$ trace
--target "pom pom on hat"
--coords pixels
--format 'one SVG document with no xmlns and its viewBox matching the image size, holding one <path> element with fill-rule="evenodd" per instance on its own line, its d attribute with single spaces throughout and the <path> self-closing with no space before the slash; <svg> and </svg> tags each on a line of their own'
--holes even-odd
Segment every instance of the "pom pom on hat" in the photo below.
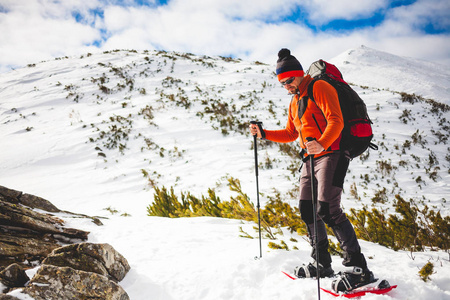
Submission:
<svg viewBox="0 0 450 300">
<path fill-rule="evenodd" d="M 278 53 L 278 56 L 279 60 L 289 56 L 291 56 L 291 54 L 290 50 L 286 48 L 282 48 Z"/>
<path fill-rule="evenodd" d="M 291 54 L 290 49 L 282 48 L 278 53 L 278 57 L 276 69 L 276 73 L 279 81 L 285 78 L 294 77 L 300 77 L 304 76 L 304 72 L 302 67 L 299 61 L 293 56 Z"/>
</svg>

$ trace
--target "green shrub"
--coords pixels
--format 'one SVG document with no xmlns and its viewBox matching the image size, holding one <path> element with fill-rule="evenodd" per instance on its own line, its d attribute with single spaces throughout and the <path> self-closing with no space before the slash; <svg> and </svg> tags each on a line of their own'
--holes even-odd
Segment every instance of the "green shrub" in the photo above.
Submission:
<svg viewBox="0 0 450 300">
<path fill-rule="evenodd" d="M 344 257 L 344 253 L 339 244 L 339 243 L 337 244 L 330 240 L 329 238 L 329 251 L 331 255 L 337 255 L 341 257 Z"/>
<path fill-rule="evenodd" d="M 349 218 L 354 225 L 356 233 L 359 238 L 383 245 L 396 250 L 402 249 L 416 251 L 423 251 L 424 247 L 437 248 L 447 251 L 450 247 L 450 217 L 442 217 L 440 213 L 429 209 L 426 205 L 420 210 L 413 200 L 407 201 L 398 195 L 395 195 L 396 200 L 394 204 L 396 214 L 391 214 L 387 215 L 386 211 L 374 208 L 370 211 L 365 207 L 361 210 L 350 209 Z"/>
<path fill-rule="evenodd" d="M 282 240 L 281 239 L 280 244 L 278 244 L 273 242 L 269 242 L 268 245 L 269 248 L 277 250 L 275 249 L 283 249 L 289 251 L 290 251 L 290 250 L 287 244 Z"/>
<path fill-rule="evenodd" d="M 261 214 L 270 226 L 275 227 L 287 227 L 291 232 L 296 232 L 300 235 L 303 235 L 307 233 L 307 229 L 305 223 L 302 221 L 299 210 L 297 207 L 294 208 L 287 203 L 282 201 L 280 193 L 276 193 L 274 198 L 270 198 L 264 209 L 262 210 Z"/>
<path fill-rule="evenodd" d="M 430 277 L 433 273 L 434 269 L 434 265 L 430 262 L 429 262 L 426 264 L 420 269 L 419 274 L 420 278 L 425 282 L 427 282 L 430 278 Z"/>
<path fill-rule="evenodd" d="M 234 197 L 230 197 L 230 201 L 221 201 L 212 189 L 208 189 L 208 196 L 202 196 L 198 198 L 188 193 L 181 192 L 180 200 L 174 193 L 173 186 L 169 191 L 164 187 L 161 188 L 155 187 L 154 202 L 146 208 L 149 216 L 158 216 L 175 218 L 183 217 L 207 216 L 238 219 L 258 223 L 258 212 L 248 196 L 242 191 L 239 179 L 229 178 L 228 183 L 229 189 L 238 195 Z M 306 232 L 306 228 L 301 221 L 298 209 L 293 209 L 289 204 L 282 202 L 280 198 L 270 200 L 264 209 L 260 210 L 261 229 L 264 233 L 264 236 L 270 239 L 275 239 L 275 234 L 271 228 L 288 227 L 291 231 Z"/>
<path fill-rule="evenodd" d="M 438 248 L 447 251 L 450 247 L 450 217 L 442 217 L 440 213 L 430 210 L 426 205 L 420 210 L 413 200 L 407 201 L 396 194 L 394 204 L 395 214 L 388 214 L 386 210 L 374 208 L 369 211 L 366 206 L 362 210 L 350 209 L 348 216 L 353 225 L 358 238 L 377 243 L 395 250 L 423 251 L 425 247 Z M 199 198 L 187 193 L 181 192 L 180 198 L 175 194 L 173 187 L 168 191 L 165 187 L 161 188 L 155 187 L 154 202 L 146 208 L 149 216 L 158 216 L 175 218 L 180 217 L 209 216 L 244 220 L 258 223 L 258 212 L 248 196 L 242 191 L 239 179 L 229 178 L 228 183 L 230 190 L 236 193 L 236 197 L 230 197 L 230 201 L 221 201 L 213 189 L 208 189 L 208 195 Z M 261 229 L 265 237 L 275 241 L 276 234 L 282 234 L 281 227 L 286 228 L 301 235 L 307 235 L 306 227 L 300 216 L 298 208 L 294 208 L 282 200 L 280 193 L 275 193 L 274 197 L 270 198 L 265 207 L 260 210 Z M 287 244 L 282 241 L 280 246 L 273 242 L 268 246 L 274 249 L 288 249 Z M 330 243 L 331 253 L 341 255 L 341 251 L 337 245 Z M 249 234 L 245 232 L 240 228 L 243 237 L 254 238 Z M 327 234 L 333 234 L 329 228 Z"/>
</svg>

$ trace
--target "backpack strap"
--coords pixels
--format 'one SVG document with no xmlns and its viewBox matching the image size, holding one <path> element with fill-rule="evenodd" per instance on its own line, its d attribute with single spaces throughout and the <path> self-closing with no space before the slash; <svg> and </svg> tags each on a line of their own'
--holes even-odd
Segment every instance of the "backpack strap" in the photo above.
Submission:
<svg viewBox="0 0 450 300">
<path fill-rule="evenodd" d="M 301 119 L 307 108 L 308 104 L 309 97 L 307 96 L 305 96 L 301 98 L 299 97 L 297 101 L 298 107 L 298 117 L 301 121 Z"/>
<path fill-rule="evenodd" d="M 316 81 L 317 83 L 318 78 L 316 78 L 312 80 L 309 84 L 307 88 L 307 93 L 309 98 L 315 103 L 314 97 L 313 94 L 313 87 L 315 83 Z"/>
<path fill-rule="evenodd" d="M 336 88 L 331 83 L 329 77 L 328 77 L 325 75 L 319 75 L 319 76 L 313 79 L 309 84 L 307 89 L 308 95 L 311 100 L 315 102 L 314 96 L 313 93 L 313 87 L 316 82 L 320 80 L 322 80 L 328 83 L 334 88 Z"/>
<path fill-rule="evenodd" d="M 371 142 L 370 141 L 369 146 L 370 148 L 374 150 L 378 150 L 378 146 L 375 144 Z"/>
<path fill-rule="evenodd" d="M 314 99 L 313 94 L 313 87 L 314 83 L 319 79 L 313 79 L 309 84 L 307 88 L 307 95 L 301 98 L 298 98 L 298 116 L 300 120 L 306 110 L 308 104 L 308 100 L 310 99 L 317 105 Z"/>
<path fill-rule="evenodd" d="M 325 116 L 322 110 L 317 104 L 314 98 L 313 93 L 313 88 L 315 83 L 319 80 L 321 80 L 320 78 L 316 78 L 308 85 L 307 90 L 308 98 L 312 100 L 316 106 L 320 110 L 325 121 L 327 123 L 326 117 Z M 323 133 L 319 125 L 317 120 L 313 114 L 312 116 L 318 128 L 320 133 L 323 134 Z"/>
</svg>

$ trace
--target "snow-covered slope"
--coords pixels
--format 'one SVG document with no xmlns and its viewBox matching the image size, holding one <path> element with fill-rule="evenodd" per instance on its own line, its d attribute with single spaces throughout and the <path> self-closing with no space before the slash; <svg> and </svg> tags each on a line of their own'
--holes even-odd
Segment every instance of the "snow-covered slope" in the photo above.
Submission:
<svg viewBox="0 0 450 300">
<path fill-rule="evenodd" d="M 90 231 L 90 242 L 109 242 L 130 261 L 132 271 L 121 284 L 133 299 L 315 299 L 316 282 L 312 280 L 290 282 L 279 271 L 309 260 L 310 248 L 302 237 L 296 236 L 298 251 L 270 250 L 264 240 L 263 260 L 252 259 L 259 253 L 257 241 L 238 237 L 240 225 L 251 234 L 253 225 L 235 220 L 206 218 L 170 219 L 146 216 L 146 208 L 153 200 L 153 186 L 174 187 L 176 193 L 186 190 L 199 197 L 213 187 L 221 199 L 226 200 L 231 194 L 226 185 L 226 177 L 240 178 L 244 192 L 256 203 L 254 164 L 252 141 L 246 130 L 249 120 L 256 119 L 263 121 L 266 128 L 278 128 L 284 126 L 290 98 L 275 80 L 274 66 L 219 57 L 195 56 L 190 54 L 163 52 L 113 51 L 38 63 L 0 76 L 0 185 L 46 198 L 62 209 L 88 214 L 110 217 L 101 228 L 87 221 L 65 217 L 70 226 Z M 375 204 L 391 212 L 395 193 L 449 215 L 446 199 L 450 193 L 448 143 L 450 114 L 443 102 L 448 103 L 449 72 L 433 72 L 426 68 L 428 63 L 397 57 L 364 47 L 344 53 L 333 60 L 365 100 L 374 123 L 375 139 L 380 149 L 353 161 L 344 187 L 343 204 L 345 208 L 371 206 L 373 197 L 384 190 L 385 203 Z M 391 250 L 368 242 L 361 242 L 374 273 L 400 286 L 386 298 L 403 299 L 445 299 L 450 296 L 450 276 L 448 254 L 440 252 L 411 253 Z M 277 191 L 292 207 L 297 205 L 295 193 L 300 162 L 280 151 L 278 145 L 259 143 L 259 177 L 262 205 Z M 422 282 L 416 273 L 428 260 L 434 263 L 436 272 L 429 283 Z M 403 102 L 398 92 L 415 93 L 436 101 Z M 342 270 L 339 257 L 334 257 L 333 267 L 337 271 Z M 291 234 L 286 231 L 283 239 L 292 247 Z M 380 296 L 369 296 L 365 299 L 380 299 Z M 398 74 L 408 74 L 408 80 Z"/>
<path fill-rule="evenodd" d="M 332 59 L 331 62 L 337 65 L 344 75 L 344 78 L 349 82 L 359 85 L 367 86 L 371 88 L 386 89 L 393 91 L 419 95 L 425 98 L 430 98 L 443 103 L 450 104 L 449 93 L 450 95 L 450 71 L 446 66 L 430 62 L 405 57 L 401 57 L 362 46 L 356 49 L 351 49 Z"/>
</svg>

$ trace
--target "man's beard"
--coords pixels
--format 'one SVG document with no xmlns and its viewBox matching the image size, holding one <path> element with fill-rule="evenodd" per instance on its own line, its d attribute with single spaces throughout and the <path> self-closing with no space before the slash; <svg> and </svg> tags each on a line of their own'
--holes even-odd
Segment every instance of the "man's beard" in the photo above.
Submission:
<svg viewBox="0 0 450 300">
<path fill-rule="evenodd" d="M 288 94 L 293 95 L 298 94 L 299 90 L 298 91 L 298 87 L 294 88 L 288 90 Z"/>
</svg>

